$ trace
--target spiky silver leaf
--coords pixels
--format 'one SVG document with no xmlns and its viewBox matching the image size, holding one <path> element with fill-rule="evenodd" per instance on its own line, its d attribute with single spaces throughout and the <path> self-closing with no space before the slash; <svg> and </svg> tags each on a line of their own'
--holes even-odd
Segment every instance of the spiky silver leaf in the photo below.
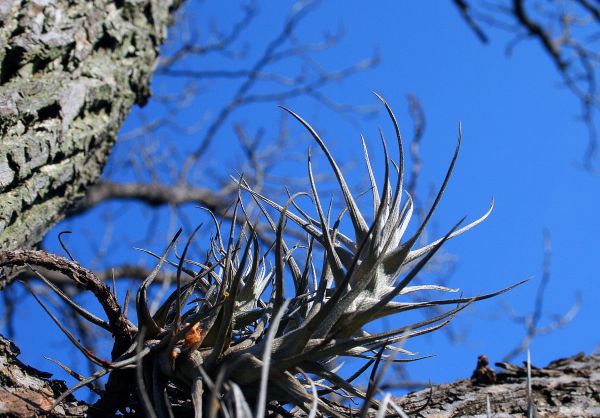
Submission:
<svg viewBox="0 0 600 418">
<path fill-rule="evenodd" d="M 338 404 L 325 395 L 334 392 L 353 398 L 361 398 L 377 411 L 377 417 L 400 413 L 388 396 L 380 404 L 373 399 L 374 391 L 371 386 L 365 394 L 351 382 L 368 367 L 363 367 L 348 380 L 343 379 L 335 366 L 338 357 L 358 357 L 377 364 L 381 361 L 407 361 L 403 358 L 391 360 L 396 353 L 409 357 L 414 354 L 399 346 L 410 339 L 440 329 L 471 302 L 492 297 L 509 289 L 477 297 L 428 300 L 425 293 L 433 291 L 454 292 L 458 290 L 431 284 L 410 285 L 412 281 L 446 241 L 482 222 L 491 212 L 492 207 L 480 218 L 459 229 L 460 221 L 443 237 L 421 248 L 414 248 L 436 209 L 448 182 L 457 158 L 461 140 L 460 130 L 456 149 L 441 187 L 429 211 L 411 236 L 405 237 L 413 212 L 412 198 L 403 191 L 404 164 L 401 134 L 394 114 L 384 99 L 378 96 L 385 106 L 395 131 L 399 162 L 391 168 L 386 141 L 381 133 L 385 171 L 380 194 L 364 139 L 362 143 L 372 198 L 373 219 L 369 224 L 361 211 L 338 164 L 315 129 L 293 111 L 285 109 L 304 126 L 317 143 L 327 159 L 339 186 L 345 206 L 332 226 L 330 210 L 323 210 L 309 155 L 308 164 L 310 195 L 316 215 L 310 216 L 295 202 L 302 194 L 291 196 L 283 206 L 255 191 L 241 178 L 238 186 L 250 193 L 276 236 L 273 244 L 263 255 L 252 225 L 240 200 L 235 204 L 228 238 L 224 241 L 220 223 L 213 217 L 216 230 L 207 259 L 202 262 L 186 260 L 188 244 L 177 262 L 167 260 L 169 251 L 175 244 L 175 237 L 153 271 L 141 285 L 136 300 L 138 327 L 130 326 L 132 346 L 115 361 L 104 364 L 101 375 L 115 369 L 136 368 L 140 402 L 146 411 L 155 411 L 158 417 L 166 416 L 175 395 L 168 383 L 187 388 L 196 418 L 201 416 L 205 407 L 214 417 L 220 409 L 224 416 L 248 417 L 255 411 L 262 416 L 286 405 L 311 417 L 321 414 L 340 417 L 359 413 L 349 407 Z M 150 313 L 145 292 L 164 263 L 177 266 L 177 287 L 154 314 Z M 416 323 L 411 323 L 376 334 L 370 334 L 363 327 L 387 315 L 450 305 L 448 310 Z M 288 219 L 307 232 L 308 240 L 302 256 L 285 242 L 285 229 Z M 351 219 L 352 235 L 339 230 L 341 218 L 346 212 Z M 424 302 L 414 302 L 405 296 L 414 292 L 424 293 Z M 77 308 L 77 312 L 98 325 L 104 325 L 102 321 Z M 323 260 L 315 266 L 315 244 L 322 248 Z M 293 281 L 294 296 L 285 295 L 285 282 Z M 246 217 L 242 227 L 237 229 L 237 216 Z M 179 278 L 183 273 L 191 276 L 185 285 Z M 274 220 L 267 207 L 279 212 Z"/>
</svg>

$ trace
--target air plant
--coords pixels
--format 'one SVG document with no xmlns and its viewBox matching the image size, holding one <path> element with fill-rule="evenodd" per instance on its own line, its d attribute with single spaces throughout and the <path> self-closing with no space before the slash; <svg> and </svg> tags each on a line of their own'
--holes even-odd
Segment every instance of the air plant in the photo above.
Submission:
<svg viewBox="0 0 600 418">
<path fill-rule="evenodd" d="M 280 414 L 321 415 L 340 417 L 367 414 L 369 408 L 378 409 L 377 416 L 398 415 L 398 409 L 387 395 L 380 404 L 375 400 L 378 365 L 382 362 L 405 361 L 414 355 L 401 346 L 409 339 L 441 329 L 467 304 L 497 295 L 510 289 L 469 298 L 463 297 L 415 302 L 405 296 L 409 293 L 436 291 L 453 292 L 457 290 L 435 285 L 411 285 L 412 281 L 446 241 L 480 223 L 490 214 L 492 207 L 479 219 L 461 228 L 459 223 L 443 237 L 421 248 L 414 248 L 442 197 L 457 158 L 461 137 L 460 129 L 457 147 L 442 185 L 430 210 L 412 235 L 405 237 L 413 210 L 412 197 L 403 191 L 404 166 L 401 134 L 394 114 L 384 99 L 378 96 L 385 107 L 395 130 L 399 159 L 397 163 L 391 162 L 383 133 L 381 139 L 385 161 L 385 173 L 380 193 L 363 138 L 362 143 L 372 197 L 373 214 L 371 223 L 360 210 L 339 167 L 317 132 L 295 112 L 285 109 L 306 128 L 327 158 L 341 190 L 345 207 L 331 224 L 331 207 L 325 212 L 319 197 L 309 154 L 307 166 L 311 192 L 297 194 L 281 205 L 256 192 L 243 179 L 237 180 L 241 191 L 247 191 L 274 232 L 274 243 L 262 254 L 254 223 L 250 221 L 240 197 L 234 206 L 231 225 L 227 235 L 222 231 L 223 225 L 213 217 L 216 231 L 206 259 L 201 262 L 186 259 L 193 233 L 176 262 L 167 257 L 177 241 L 178 233 L 137 292 L 136 302 L 137 326 L 121 313 L 127 335 L 118 337 L 111 362 L 101 360 L 71 339 L 89 358 L 100 366 L 100 371 L 71 388 L 57 403 L 74 390 L 107 373 L 118 377 L 120 390 L 147 416 L 160 417 L 192 415 L 255 417 Z M 375 334 L 365 331 L 365 325 L 389 315 L 447 305 L 451 307 L 444 313 Z M 147 290 L 165 262 L 177 268 L 177 287 L 153 314 L 149 309 Z M 294 222 L 306 232 L 307 241 L 303 249 L 286 245 L 286 221 Z M 362 358 L 367 362 L 348 379 L 339 374 L 337 360 L 344 357 Z M 352 382 L 370 367 L 371 383 L 366 393 Z M 313 202 L 316 215 L 310 216 L 296 201 L 307 197 Z M 76 311 L 85 318 L 110 330 L 106 323 L 77 306 Z M 352 235 L 341 231 L 342 218 L 347 214 L 352 225 Z M 349 402 L 337 402 L 341 399 L 363 400 L 363 409 L 354 409 Z M 182 284 L 184 274 L 191 277 Z M 293 294 L 286 293 L 293 285 Z"/>
</svg>

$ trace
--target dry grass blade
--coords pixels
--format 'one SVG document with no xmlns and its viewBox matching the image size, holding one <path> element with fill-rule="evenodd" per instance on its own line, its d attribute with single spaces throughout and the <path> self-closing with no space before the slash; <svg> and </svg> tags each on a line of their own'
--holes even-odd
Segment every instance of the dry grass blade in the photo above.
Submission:
<svg viewBox="0 0 600 418">
<path fill-rule="evenodd" d="M 237 418 L 253 418 L 252 412 L 248 403 L 240 387 L 233 382 L 231 383 L 235 405 L 235 412 L 234 416 Z"/>
<path fill-rule="evenodd" d="M 528 418 L 533 418 L 537 415 L 536 410 L 535 403 L 533 399 L 532 387 L 531 368 L 531 354 L 529 348 L 527 351 L 527 410 Z"/>
<path fill-rule="evenodd" d="M 77 349 L 87 358 L 94 363 L 103 367 L 110 365 L 110 363 L 106 361 L 101 359 L 94 354 L 89 350 L 82 345 L 74 335 L 63 326 L 61 322 L 49 309 L 41 300 L 33 289 L 29 284 L 25 282 L 21 282 L 27 289 L 38 303 L 53 321 Z"/>
<path fill-rule="evenodd" d="M 85 377 L 78 373 L 74 371 L 60 361 L 48 357 L 44 357 L 48 360 L 56 364 L 68 374 L 79 381 L 85 380 Z M 87 383 L 86 387 L 98 395 L 102 394 L 101 390 L 92 383 Z"/>
<path fill-rule="evenodd" d="M 305 380 L 309 383 L 311 390 L 312 399 L 311 404 L 310 411 L 307 418 L 316 418 L 318 407 L 318 394 L 315 383 L 314 382 L 309 376 L 300 369 L 299 368 L 300 373 L 304 376 Z"/>
<path fill-rule="evenodd" d="M 101 369 L 93 374 L 89 377 L 82 380 L 61 394 L 54 402 L 52 406 L 49 411 L 49 412 L 55 409 L 59 405 L 70 395 L 77 390 L 101 378 L 109 373 L 110 369 Z"/>
<path fill-rule="evenodd" d="M 136 309 L 139 328 L 145 327 L 147 329 L 146 334 L 148 337 L 152 337 L 156 335 L 160 332 L 160 329 L 154 320 L 149 310 L 147 299 L 147 288 L 156 277 L 166 259 L 168 254 L 175 244 L 182 231 L 180 228 L 171 241 L 162 257 L 146 279 L 142 283 L 137 293 L 136 302 Z"/>
<path fill-rule="evenodd" d="M 390 393 L 386 393 L 379 407 L 375 416 L 375 418 L 383 418 L 386 416 L 387 408 L 388 404 L 389 404 L 391 399 L 391 395 Z"/>
<path fill-rule="evenodd" d="M 264 353 L 262 359 L 262 366 L 260 383 L 255 416 L 257 418 L 264 418 L 267 396 L 267 387 L 270 370 L 271 355 L 273 342 L 282 318 L 289 303 L 289 301 L 284 301 L 280 308 L 276 313 L 271 323 L 264 346 Z"/>
<path fill-rule="evenodd" d="M 200 223 L 194 230 L 188 239 L 185 246 L 182 254 L 177 268 L 176 281 L 176 318 L 175 333 L 179 330 L 180 326 L 181 314 L 181 307 L 183 302 L 181 295 L 181 275 L 184 262 L 186 258 L 187 253 L 191 243 L 195 235 L 202 226 Z"/>
<path fill-rule="evenodd" d="M 223 385 L 224 378 L 227 372 L 227 365 L 223 365 L 220 369 L 216 379 L 211 390 L 209 401 L 208 406 L 209 404 L 208 412 L 209 410 L 208 418 L 216 418 L 219 410 L 222 410 L 225 414 L 226 409 L 221 407 L 220 401 L 219 397 L 221 389 Z"/>
<path fill-rule="evenodd" d="M 148 394 L 144 380 L 143 374 L 142 363 L 141 348 L 143 344 L 145 334 L 145 330 L 142 326 L 138 334 L 137 342 L 135 359 L 136 369 L 136 376 L 137 386 L 140 402 L 144 410 L 145 415 L 149 418 L 157 418 L 154 407 Z"/>
<path fill-rule="evenodd" d="M 44 276 L 38 270 L 31 266 L 28 266 L 44 283 L 72 308 L 83 318 L 87 320 L 93 324 L 98 326 L 110 332 L 110 327 L 107 322 L 99 318 L 76 303 L 58 287 Z"/>
<path fill-rule="evenodd" d="M 363 401 L 363 405 L 359 414 L 359 418 L 365 418 L 367 417 L 370 406 L 374 401 L 374 397 L 379 385 L 381 378 L 381 373 L 378 373 L 378 369 L 381 362 L 382 356 L 384 352 L 387 345 L 387 341 L 380 349 L 375 359 L 375 362 L 372 368 L 369 380 L 368 388 Z M 380 404 L 380 410 L 382 407 Z"/>
</svg>

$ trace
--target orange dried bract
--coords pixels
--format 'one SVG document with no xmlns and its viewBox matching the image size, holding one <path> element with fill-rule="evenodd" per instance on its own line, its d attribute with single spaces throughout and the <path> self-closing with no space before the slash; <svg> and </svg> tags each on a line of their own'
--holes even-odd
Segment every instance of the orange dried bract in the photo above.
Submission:
<svg viewBox="0 0 600 418">
<path fill-rule="evenodd" d="M 202 341 L 204 337 L 204 331 L 197 322 L 184 336 L 184 347 L 188 348 L 194 346 L 199 345 Z"/>
</svg>

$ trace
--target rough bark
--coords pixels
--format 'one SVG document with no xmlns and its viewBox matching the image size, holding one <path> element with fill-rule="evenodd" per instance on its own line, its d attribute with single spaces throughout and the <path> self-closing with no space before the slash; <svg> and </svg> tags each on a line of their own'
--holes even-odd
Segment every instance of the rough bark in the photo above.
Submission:
<svg viewBox="0 0 600 418">
<path fill-rule="evenodd" d="M 43 413 L 49 411 L 54 402 L 67 388 L 65 382 L 56 380 L 49 380 L 50 374 L 39 371 L 20 362 L 17 357 L 20 353 L 19 349 L 10 341 L 0 335 L 0 416 L 23 418 L 45 415 Z M 87 410 L 87 404 L 78 402 L 72 395 L 53 410 L 50 416 L 55 417 L 84 417 Z"/>
<path fill-rule="evenodd" d="M 495 375 L 495 383 L 479 384 L 469 379 L 463 379 L 410 394 L 395 400 L 410 417 L 445 418 L 452 417 L 487 417 L 487 399 L 489 398 L 493 418 L 518 417 L 527 416 L 528 405 L 526 368 L 503 363 L 503 370 Z M 555 361 L 544 368 L 532 368 L 533 416 L 563 418 L 600 416 L 600 355 L 585 356 L 581 354 L 572 357 Z M 18 349 L 12 342 L 0 336 L 0 416 L 25 417 L 41 415 L 66 388 L 64 381 L 50 380 L 50 375 L 25 365 L 17 359 Z M 70 397 L 52 412 L 59 417 L 82 417 L 89 413 L 89 406 Z"/>
<path fill-rule="evenodd" d="M 397 400 L 398 404 L 412 417 L 442 418 L 459 417 L 487 417 L 487 402 L 489 398 L 493 418 L 514 417 L 523 417 L 528 415 L 527 372 L 525 368 L 506 363 L 497 363 L 503 370 L 496 374 L 487 374 L 487 384 L 477 383 L 473 380 L 462 379 L 449 384 L 440 385 L 408 395 Z M 554 361 L 544 368 L 533 368 L 531 381 L 532 389 L 532 416 L 538 417 L 567 418 L 577 417 L 588 418 L 600 416 L 600 355 L 585 356 L 581 354 L 568 358 Z"/>
<path fill-rule="evenodd" d="M 97 180 L 113 145 L 117 131 L 134 102 L 143 106 L 149 95 L 149 81 L 156 63 L 159 45 L 163 40 L 173 12 L 180 0 L 55 0 L 0 0 L 0 249 L 31 248 L 39 242 L 47 230 L 61 219 L 70 205 L 83 196 L 87 187 Z"/>
</svg>

